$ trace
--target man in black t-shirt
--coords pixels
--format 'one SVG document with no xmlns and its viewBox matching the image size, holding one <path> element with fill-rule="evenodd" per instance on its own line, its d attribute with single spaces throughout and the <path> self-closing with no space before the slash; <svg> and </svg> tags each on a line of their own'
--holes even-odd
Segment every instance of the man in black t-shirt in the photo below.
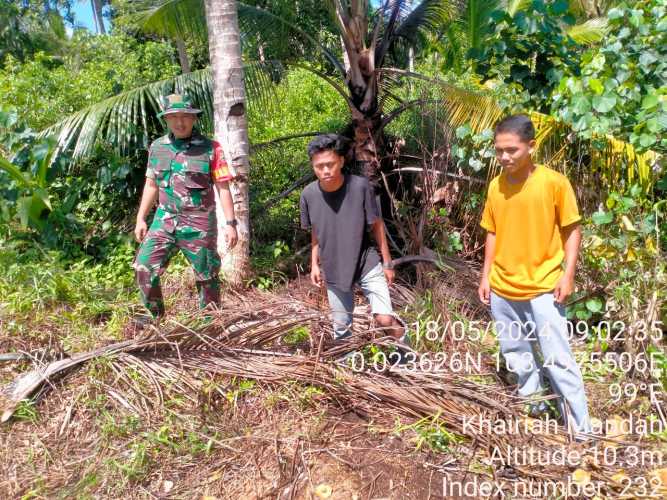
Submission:
<svg viewBox="0 0 667 500">
<path fill-rule="evenodd" d="M 369 301 L 377 324 L 386 329 L 391 336 L 398 338 L 403 335 L 403 329 L 393 312 L 388 287 L 393 282 L 395 275 L 385 233 L 384 226 L 371 186 L 366 178 L 343 173 L 342 169 L 348 144 L 345 139 L 332 133 L 316 137 L 308 146 L 308 152 L 317 180 L 308 185 L 302 193 L 300 203 L 302 228 L 311 230 L 311 281 L 318 287 L 325 283 L 332 314 L 334 335 L 337 340 L 350 335 L 354 305 L 353 284 L 358 283 Z M 382 260 L 371 243 L 367 229 L 371 230 L 380 250 Z"/>
</svg>

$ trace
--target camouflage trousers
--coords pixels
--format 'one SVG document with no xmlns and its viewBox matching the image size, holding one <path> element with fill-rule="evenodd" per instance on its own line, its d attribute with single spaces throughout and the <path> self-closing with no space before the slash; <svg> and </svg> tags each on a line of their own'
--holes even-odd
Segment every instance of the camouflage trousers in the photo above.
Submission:
<svg viewBox="0 0 667 500">
<path fill-rule="evenodd" d="M 201 309 L 211 303 L 220 305 L 220 284 L 218 276 L 221 263 L 217 250 L 217 230 L 214 212 L 186 216 L 169 214 L 158 208 L 154 221 L 139 248 L 133 265 L 135 269 L 137 282 L 144 305 L 154 317 L 161 317 L 165 311 L 160 279 L 170 260 L 178 250 L 182 252 L 194 270 Z"/>
</svg>

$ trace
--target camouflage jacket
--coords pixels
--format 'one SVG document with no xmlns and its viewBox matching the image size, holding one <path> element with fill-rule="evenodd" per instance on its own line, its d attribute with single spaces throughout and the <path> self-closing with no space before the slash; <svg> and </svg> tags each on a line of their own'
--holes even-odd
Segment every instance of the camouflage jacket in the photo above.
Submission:
<svg viewBox="0 0 667 500">
<path fill-rule="evenodd" d="M 209 139 L 194 131 L 192 137 L 187 140 L 176 139 L 171 133 L 154 141 L 150 147 L 146 177 L 154 179 L 159 189 L 159 211 L 174 214 L 192 212 L 206 212 L 213 211 L 215 207 L 214 183 L 228 181 L 232 178 L 219 143 Z"/>
</svg>

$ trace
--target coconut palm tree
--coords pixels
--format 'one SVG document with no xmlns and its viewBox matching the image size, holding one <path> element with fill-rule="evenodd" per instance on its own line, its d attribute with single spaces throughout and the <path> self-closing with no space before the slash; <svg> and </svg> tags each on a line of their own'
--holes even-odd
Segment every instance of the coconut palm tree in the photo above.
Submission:
<svg viewBox="0 0 667 500">
<path fill-rule="evenodd" d="M 147 146 L 149 132 L 156 129 L 160 95 L 174 90 L 190 94 L 204 109 L 202 120 L 205 129 L 215 122 L 216 136 L 228 145 L 227 152 L 239 175 L 235 194 L 241 229 L 239 247 L 245 257 L 236 256 L 237 264 L 247 258 L 247 132 L 242 132 L 245 122 L 240 56 L 232 58 L 225 47 L 229 40 L 239 52 L 234 17 L 229 11 L 237 2 L 206 2 L 206 10 L 200 0 L 162 0 L 146 13 L 144 24 L 152 29 L 161 27 L 167 35 L 179 34 L 184 38 L 209 33 L 211 68 L 180 75 L 173 79 L 153 83 L 110 98 L 71 115 L 47 130 L 56 134 L 60 148 L 72 148 L 75 157 L 88 155 L 98 139 L 109 141 L 121 152 Z M 452 14 L 448 0 L 424 0 L 414 7 L 407 7 L 407 1 L 387 1 L 374 10 L 367 0 L 331 0 L 329 4 L 345 51 L 347 66 L 342 60 L 339 44 L 336 52 L 290 22 L 269 11 L 252 5 L 238 4 L 242 30 L 247 36 L 278 29 L 318 51 L 331 67 L 333 75 L 307 62 L 301 65 L 329 82 L 347 102 L 350 112 L 350 135 L 353 139 L 356 159 L 370 176 L 376 175 L 384 156 L 384 127 L 402 111 L 415 103 L 403 103 L 390 91 L 398 82 L 397 76 L 410 76 L 391 65 L 401 63 L 406 42 L 414 42 L 421 31 L 443 22 Z M 278 65 L 271 62 L 247 66 L 246 84 L 251 95 L 261 99 Z M 452 95 L 451 103 L 461 109 L 478 112 L 486 107 L 476 105 L 481 96 L 462 91 Z M 397 108 L 385 115 L 383 106 L 389 101 L 398 102 Z M 494 115 L 485 119 L 487 127 L 496 119 Z"/>
<path fill-rule="evenodd" d="M 409 47 L 421 33 L 442 24 L 452 17 L 453 3 L 449 0 L 424 0 L 418 3 L 408 0 L 384 1 L 375 9 L 368 0 L 328 0 L 324 3 L 330 8 L 336 38 L 341 40 L 343 52 L 337 47 L 328 47 L 295 25 L 291 20 L 255 5 L 239 3 L 239 11 L 242 21 L 242 30 L 251 38 L 250 33 L 265 37 L 267 32 L 284 32 L 322 54 L 330 66 L 333 74 L 324 73 L 313 65 L 308 65 L 308 69 L 329 81 L 347 102 L 350 112 L 350 135 L 354 140 L 355 159 L 371 178 L 378 173 L 384 148 L 383 119 L 383 92 L 393 82 L 383 70 L 405 62 Z M 156 3 L 147 11 L 142 24 L 148 30 L 165 34 L 200 37 L 206 28 L 199 17 L 190 14 L 197 9 L 197 0 L 178 0 Z"/>
<path fill-rule="evenodd" d="M 91 7 L 93 14 L 95 24 L 98 34 L 106 34 L 106 31 L 103 18 L 103 4 L 102 0 L 91 0 Z"/>
<path fill-rule="evenodd" d="M 223 261 L 222 270 L 227 280 L 238 283 L 246 274 L 249 266 L 249 204 L 248 200 L 249 146 L 246 112 L 246 100 L 244 82 L 244 70 L 241 58 L 241 46 L 236 0 L 206 0 L 205 10 L 209 36 L 209 57 L 211 63 L 215 138 L 221 142 L 229 163 L 235 175 L 235 181 L 230 183 L 238 224 L 237 229 L 239 234 L 238 245 L 231 251 L 226 252 Z"/>
<path fill-rule="evenodd" d="M 417 3 L 406 0 L 384 0 L 377 8 L 367 0 L 325 0 L 334 21 L 334 28 L 328 37 L 317 37 L 299 28 L 296 22 L 280 16 L 268 9 L 243 3 L 229 2 L 238 6 L 239 31 L 242 38 L 255 40 L 271 33 L 297 41 L 305 56 L 305 61 L 289 62 L 292 66 L 305 68 L 328 82 L 346 102 L 350 113 L 347 133 L 353 141 L 355 159 L 366 175 L 375 179 L 393 160 L 387 153 L 385 127 L 405 110 L 423 103 L 423 99 L 403 100 L 396 91 L 404 78 L 418 78 L 444 89 L 441 100 L 448 115 L 447 120 L 454 127 L 468 122 L 475 132 L 491 127 L 504 111 L 487 95 L 463 90 L 405 69 L 410 48 L 422 48 L 425 35 L 457 19 L 453 0 L 423 0 Z M 205 129 L 216 121 L 216 135 L 224 140 L 225 133 L 221 119 L 235 119 L 233 101 L 241 97 L 231 90 L 231 99 L 214 98 L 215 85 L 222 82 L 216 76 L 211 83 L 211 70 L 205 69 L 151 84 L 113 97 L 82 110 L 52 127 L 61 147 L 72 147 L 75 157 L 87 154 L 99 138 L 113 143 L 121 152 L 146 145 L 149 133 L 155 126 L 160 94 L 174 90 L 189 93 L 204 109 L 202 120 Z M 201 0 L 153 0 L 142 21 L 146 29 L 184 38 L 209 35 L 209 44 L 212 51 L 211 36 L 222 39 L 220 28 L 213 23 Z M 250 104 L 266 96 L 266 87 L 284 67 L 273 60 L 246 66 L 245 82 Z M 247 178 L 247 153 L 241 153 L 237 163 L 244 182 Z M 220 61 L 212 52 L 211 60 L 214 75 L 220 74 Z M 240 205 L 241 225 L 247 226 L 247 211 Z M 231 89 L 239 87 L 239 80 L 223 82 Z M 483 37 L 470 37 L 471 43 L 482 43 Z M 506 8 L 519 8 L 522 3 L 516 0 Z M 468 13 L 470 19 L 480 19 L 485 16 Z M 318 59 L 307 57 L 308 52 L 320 54 Z M 238 139 L 247 147 L 247 135 Z M 245 253 L 248 247 L 247 243 L 239 243 Z M 300 6 L 302 0 L 296 0 L 293 5 Z M 237 65 L 236 78 L 241 74 Z M 219 105 L 228 107 L 220 112 Z"/>
</svg>

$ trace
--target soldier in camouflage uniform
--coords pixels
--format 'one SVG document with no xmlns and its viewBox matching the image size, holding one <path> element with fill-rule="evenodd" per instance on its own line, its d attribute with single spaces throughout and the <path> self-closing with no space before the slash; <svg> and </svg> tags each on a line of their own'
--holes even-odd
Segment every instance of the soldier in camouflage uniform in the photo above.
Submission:
<svg viewBox="0 0 667 500">
<path fill-rule="evenodd" d="M 179 248 L 194 269 L 201 308 L 211 303 L 219 304 L 220 296 L 219 280 L 220 258 L 217 251 L 217 228 L 214 187 L 217 189 L 226 219 L 225 238 L 228 248 L 232 248 L 238 240 L 232 199 L 228 186 L 230 175 L 220 144 L 201 135 L 193 128 L 200 110 L 194 108 L 188 99 L 180 95 L 170 95 L 165 99 L 164 110 L 159 116 L 164 116 L 171 133 L 154 141 L 150 148 L 145 185 L 135 227 L 135 236 L 140 245 L 133 265 L 143 302 L 154 318 L 164 316 L 164 305 L 160 283 L 160 277 L 172 257 Z M 149 230 L 145 221 L 157 197 L 158 207 Z"/>
</svg>

